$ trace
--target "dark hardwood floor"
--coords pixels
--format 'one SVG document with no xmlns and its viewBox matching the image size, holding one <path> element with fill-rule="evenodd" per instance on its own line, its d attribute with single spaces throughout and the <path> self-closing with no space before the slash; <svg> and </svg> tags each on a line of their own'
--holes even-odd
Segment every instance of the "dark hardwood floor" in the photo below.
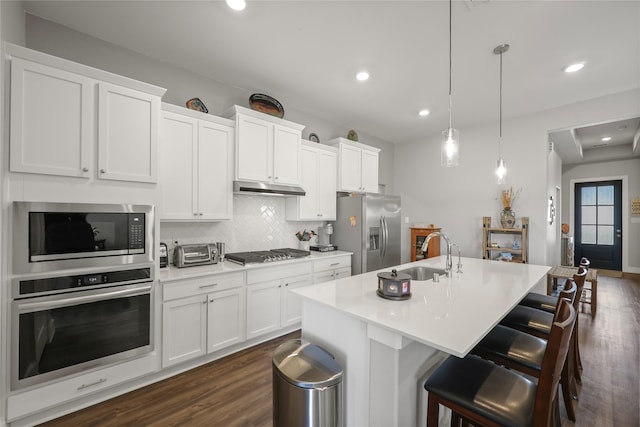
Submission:
<svg viewBox="0 0 640 427">
<path fill-rule="evenodd" d="M 160 382 L 49 422 L 44 426 L 241 426 L 272 426 L 271 355 L 280 343 L 300 336 L 296 332 Z M 584 371 L 579 399 L 576 403 L 577 419 L 575 424 L 567 419 L 562 405 L 563 427 L 640 427 L 640 351 L 639 347 L 640 325 L 640 277 L 626 275 L 622 278 L 599 277 L 597 315 L 592 319 L 587 305 L 580 314 L 580 345 Z"/>
</svg>

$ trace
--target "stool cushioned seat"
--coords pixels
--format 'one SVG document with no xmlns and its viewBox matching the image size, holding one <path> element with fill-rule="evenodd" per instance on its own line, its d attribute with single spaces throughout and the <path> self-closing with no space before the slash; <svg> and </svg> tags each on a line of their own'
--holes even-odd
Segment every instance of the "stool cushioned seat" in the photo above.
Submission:
<svg viewBox="0 0 640 427">
<path fill-rule="evenodd" d="M 536 293 L 528 293 L 519 304 L 520 305 L 531 307 L 551 313 L 555 313 L 556 308 L 558 301 L 558 297 L 552 296 Z"/>
<path fill-rule="evenodd" d="M 541 338 L 545 338 L 549 335 L 554 316 L 554 314 L 541 310 L 526 306 L 518 305 L 504 317 L 500 324 L 529 333 Z"/>
<path fill-rule="evenodd" d="M 542 362 L 547 346 L 547 340 L 501 325 L 497 325 L 470 352 L 477 355 L 485 359 L 496 361 L 498 363 L 507 359 L 512 364 L 514 363 L 522 367 L 521 371 L 527 373 L 535 373 L 537 377 L 541 368 Z"/>
<path fill-rule="evenodd" d="M 460 406 L 479 413 L 483 416 L 503 426 L 514 427 L 530 426 L 536 395 L 536 384 L 524 377 L 475 356 L 468 356 L 462 359 L 451 355 L 426 382 L 424 386 L 427 391 L 433 392 L 450 401 Z"/>
</svg>

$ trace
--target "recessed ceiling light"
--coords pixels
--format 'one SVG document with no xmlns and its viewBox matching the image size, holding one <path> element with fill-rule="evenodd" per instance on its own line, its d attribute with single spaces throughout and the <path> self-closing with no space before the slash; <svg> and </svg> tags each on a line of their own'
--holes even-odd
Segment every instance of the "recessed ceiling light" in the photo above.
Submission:
<svg viewBox="0 0 640 427">
<path fill-rule="evenodd" d="M 246 5 L 245 0 L 226 0 L 226 4 L 232 9 L 237 11 L 241 11 L 245 9 Z"/>
<path fill-rule="evenodd" d="M 585 64 L 582 62 L 580 63 L 575 63 L 567 66 L 563 68 L 563 71 L 567 73 L 571 73 L 576 72 L 580 70 L 584 67 Z"/>
<path fill-rule="evenodd" d="M 423 109 L 418 112 L 419 116 L 424 117 L 429 115 L 430 113 L 431 112 L 427 109 Z"/>
<path fill-rule="evenodd" d="M 356 79 L 360 81 L 364 81 L 368 80 L 370 76 L 368 72 L 366 71 L 361 71 L 356 74 Z"/>
<path fill-rule="evenodd" d="M 601 141 L 606 142 L 610 141 L 613 138 L 609 137 L 603 137 L 601 140 Z"/>
</svg>

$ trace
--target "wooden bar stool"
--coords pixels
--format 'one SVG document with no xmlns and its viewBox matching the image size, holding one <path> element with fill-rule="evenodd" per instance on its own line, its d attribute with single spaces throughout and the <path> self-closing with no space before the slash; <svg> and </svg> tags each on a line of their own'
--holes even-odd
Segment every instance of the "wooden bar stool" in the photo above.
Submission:
<svg viewBox="0 0 640 427">
<path fill-rule="evenodd" d="M 529 293 L 519 304 L 515 309 L 506 316 L 502 323 L 515 328 L 535 335 L 544 338 L 545 332 L 548 328 L 549 316 L 540 316 L 531 316 L 532 311 L 525 309 L 517 308 L 521 306 L 530 307 L 550 313 L 554 312 L 558 299 L 557 297 L 535 293 Z M 588 259 L 582 257 L 581 265 L 573 276 L 575 282 L 578 289 L 576 300 L 573 307 L 578 311 L 584 287 L 590 270 L 587 270 L 590 263 Z M 569 359 L 573 364 L 572 372 L 576 382 L 581 383 L 581 375 L 582 367 L 580 354 L 578 336 L 579 322 L 577 319 L 572 344 L 573 349 Z M 542 321 L 544 324 L 544 330 L 527 326 L 526 321 L 535 324 Z M 573 392 L 574 397 L 577 398 L 577 392 Z M 572 383 L 572 390 L 577 390 Z M 509 322 L 513 323 L 516 322 L 515 326 Z"/>
<path fill-rule="evenodd" d="M 548 339 L 548 335 L 553 321 L 553 314 L 545 311 L 526 306 L 518 305 L 509 313 L 503 319 L 499 324 L 516 329 L 543 339 Z M 571 347 L 568 359 L 568 373 L 570 376 L 569 383 L 570 393 L 573 398 L 577 400 L 578 396 L 576 383 L 581 381 L 579 358 L 578 331 L 578 323 L 576 320 L 576 325 L 572 334 Z M 577 289 L 576 297 L 573 301 L 573 307 L 578 313 L 579 300 L 584 284 L 584 278 L 586 273 L 583 269 L 580 273 L 575 275 L 574 279 Z"/>
<path fill-rule="evenodd" d="M 568 352 L 571 334 L 577 313 L 569 302 L 561 300 L 559 310 L 558 321 L 553 323 L 537 383 L 514 371 L 499 366 L 476 356 L 470 355 L 462 359 L 451 356 L 431 375 L 424 385 L 428 393 L 427 427 L 436 427 L 438 423 L 439 405 L 447 406 L 453 413 L 451 426 L 469 422 L 475 425 L 520 427 L 525 426 L 545 427 L 560 423 L 557 393 L 561 370 Z"/>
<path fill-rule="evenodd" d="M 498 325 L 490 331 L 470 353 L 477 355 L 507 368 L 516 370 L 536 378 L 540 376 L 544 356 L 548 344 L 547 340 L 534 336 L 524 332 L 501 325 Z M 565 407 L 569 419 L 575 422 L 576 416 L 572 398 L 571 383 L 570 361 L 568 356 L 565 361 L 561 375 L 560 384 L 562 388 Z M 560 294 L 559 298 L 569 301 L 572 305 L 577 296 L 577 286 L 573 280 L 569 279 Z M 557 320 L 559 304 L 556 308 L 553 321 Z"/>
</svg>

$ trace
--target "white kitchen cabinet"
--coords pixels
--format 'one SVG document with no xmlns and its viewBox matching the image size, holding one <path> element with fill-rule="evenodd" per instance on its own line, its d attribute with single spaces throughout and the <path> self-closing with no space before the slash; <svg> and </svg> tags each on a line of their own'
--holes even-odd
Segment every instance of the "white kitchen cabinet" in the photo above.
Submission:
<svg viewBox="0 0 640 427">
<path fill-rule="evenodd" d="M 157 157 L 158 133 L 160 110 L 160 97 L 105 82 L 98 82 L 98 178 L 103 179 L 155 183 L 157 179 Z"/>
<path fill-rule="evenodd" d="M 163 323 L 162 362 L 163 367 L 168 366 L 206 354 L 207 349 L 206 342 L 207 295 L 199 295 L 163 303 Z"/>
<path fill-rule="evenodd" d="M 153 374 L 158 368 L 158 355 L 154 352 L 127 362 L 113 364 L 102 369 L 90 368 L 77 375 L 72 375 L 59 381 L 54 381 L 18 392 L 13 392 L 7 396 L 6 416 L 8 421 L 13 425 L 14 420 L 16 425 L 26 425 L 21 418 L 40 411 L 55 407 L 60 408 L 76 399 L 88 397 L 104 391 L 113 391 L 115 387 L 129 382 L 133 379 Z M 113 397 L 112 393 L 109 397 Z"/>
<path fill-rule="evenodd" d="M 157 144 L 160 104 L 160 97 L 165 90 L 14 45 L 7 45 L 7 51 L 11 59 L 10 148 L 10 171 L 15 172 L 52 175 L 78 178 L 153 183 L 157 181 Z"/>
<path fill-rule="evenodd" d="M 336 219 L 337 164 L 337 149 L 320 144 L 303 141 L 301 152 L 301 180 L 300 185 L 306 192 L 305 196 L 286 198 L 286 220 L 320 220 L 327 221 Z"/>
<path fill-rule="evenodd" d="M 311 284 L 311 276 L 312 266 L 310 262 L 303 262 L 285 266 L 271 267 L 247 271 L 246 302 L 247 321 L 246 328 L 246 338 L 250 339 L 300 322 L 301 314 L 301 301 L 297 296 L 292 294 L 289 290 Z"/>
<path fill-rule="evenodd" d="M 91 173 L 94 135 L 94 112 L 95 97 L 93 93 L 94 84 L 92 80 L 80 75 L 18 58 L 12 58 L 11 64 L 10 168 L 12 172 L 21 172 L 89 178 Z"/>
<path fill-rule="evenodd" d="M 207 352 L 210 353 L 217 351 L 234 344 L 244 341 L 244 326 L 245 322 L 244 297 L 244 288 L 237 288 L 229 290 L 208 294 L 207 315 Z"/>
<path fill-rule="evenodd" d="M 281 302 L 282 284 L 280 280 L 274 280 L 248 286 L 247 287 L 246 301 L 247 305 L 247 326 L 246 337 L 249 339 L 280 329 L 281 319 Z"/>
<path fill-rule="evenodd" d="M 301 322 L 302 312 L 302 301 L 299 296 L 289 291 L 300 287 L 311 285 L 311 279 L 309 275 L 286 278 L 282 288 L 282 300 L 281 327 L 289 326 Z"/>
<path fill-rule="evenodd" d="M 236 179 L 241 180 L 279 184 L 300 185 L 300 160 L 301 132 L 304 126 L 235 105 L 236 133 Z"/>
<path fill-rule="evenodd" d="M 328 145 L 337 147 L 339 151 L 338 158 L 338 191 L 378 193 L 378 177 L 379 149 L 343 138 L 337 138 L 327 142 Z"/>
<path fill-rule="evenodd" d="M 162 365 L 165 367 L 211 353 L 244 341 L 245 307 L 243 273 L 239 272 L 196 278 L 184 279 L 163 284 L 162 333 Z"/>
<path fill-rule="evenodd" d="M 232 159 L 234 130 L 232 121 L 208 116 L 202 113 L 189 111 L 179 107 L 163 104 L 160 138 L 160 178 L 162 198 L 161 221 L 206 221 L 231 219 L 233 211 L 232 178 L 231 165 Z"/>
<path fill-rule="evenodd" d="M 338 279 L 351 276 L 351 255 L 340 255 L 342 256 L 332 257 L 314 261 L 313 270 L 313 283 L 315 284 Z"/>
</svg>

